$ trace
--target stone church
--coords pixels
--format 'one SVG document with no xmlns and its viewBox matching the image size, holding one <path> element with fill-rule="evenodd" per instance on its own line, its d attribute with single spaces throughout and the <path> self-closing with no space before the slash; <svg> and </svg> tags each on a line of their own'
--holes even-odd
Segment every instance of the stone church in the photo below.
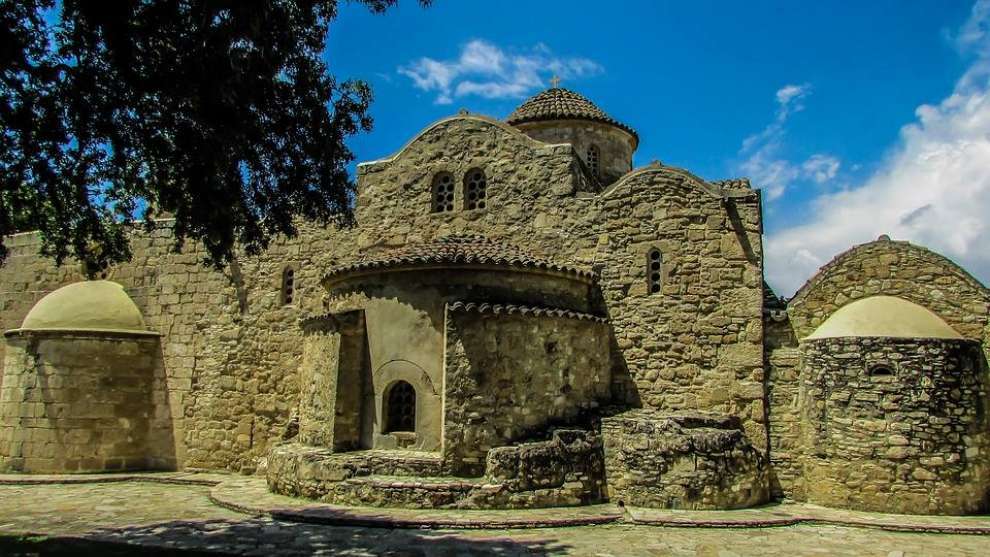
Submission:
<svg viewBox="0 0 990 557">
<path fill-rule="evenodd" d="M 639 135 L 576 92 L 554 86 L 527 100 L 504 121 L 464 112 L 429 125 L 391 157 L 359 164 L 354 227 L 304 227 L 298 237 L 275 244 L 261 256 L 239 258 L 221 273 L 201 265 L 202 250 L 172 253 L 171 221 L 132 234 L 133 261 L 110 268 L 101 280 L 85 281 L 77 265 L 56 266 L 38 254 L 38 236 L 29 232 L 6 239 L 13 253 L 0 272 L 0 324 L 5 332 L 0 390 L 0 470 L 29 473 L 72 473 L 145 469 L 216 470 L 265 475 L 272 491 L 339 504 L 431 508 L 528 508 L 610 502 L 646 508 L 739 509 L 782 498 L 844 508 L 927 514 L 986 512 L 990 490 L 989 290 L 953 262 L 922 247 L 884 237 L 838 255 L 786 302 L 764 283 L 761 194 L 745 178 L 711 182 L 661 163 L 632 168 Z"/>
</svg>

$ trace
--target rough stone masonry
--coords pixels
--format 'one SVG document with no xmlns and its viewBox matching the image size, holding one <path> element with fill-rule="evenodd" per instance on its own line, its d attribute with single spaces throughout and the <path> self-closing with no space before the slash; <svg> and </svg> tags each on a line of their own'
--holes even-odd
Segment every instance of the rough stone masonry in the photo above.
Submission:
<svg viewBox="0 0 990 557">
<path fill-rule="evenodd" d="M 789 302 L 779 299 L 763 281 L 761 192 L 744 179 L 709 181 L 658 162 L 633 170 L 639 135 L 576 92 L 553 87 L 526 101 L 504 121 L 466 113 L 432 123 L 389 158 L 359 164 L 354 227 L 303 226 L 300 236 L 275 243 L 262 255 L 237 258 L 223 273 L 202 266 L 197 245 L 173 254 L 170 220 L 131 234 L 134 260 L 109 269 L 101 281 L 84 281 L 78 265 L 55 266 L 39 254 L 36 233 L 8 237 L 11 257 L 0 270 L 0 324 L 6 332 L 0 390 L 0 469 L 26 472 L 70 472 L 143 468 L 227 470 L 266 476 L 273 491 L 353 504 L 487 508 L 576 505 L 610 500 L 644 506 L 704 509 L 745 507 L 782 497 L 860 509 L 956 514 L 987 509 L 987 357 L 990 291 L 949 260 L 917 246 L 884 238 L 854 248 L 823 267 Z"/>
</svg>

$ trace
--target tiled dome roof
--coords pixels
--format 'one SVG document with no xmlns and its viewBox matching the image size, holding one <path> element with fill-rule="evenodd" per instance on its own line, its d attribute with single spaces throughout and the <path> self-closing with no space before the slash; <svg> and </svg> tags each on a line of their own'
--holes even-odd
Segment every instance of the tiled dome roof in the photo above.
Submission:
<svg viewBox="0 0 990 557">
<path fill-rule="evenodd" d="M 588 120 L 610 124 L 626 131 L 634 136 L 638 142 L 638 135 L 632 128 L 613 119 L 588 99 L 577 93 L 564 88 L 555 87 L 546 90 L 530 98 L 512 112 L 505 121 L 511 125 L 529 122 L 573 119 Z"/>
<path fill-rule="evenodd" d="M 589 270 L 568 264 L 558 263 L 526 252 L 515 246 L 492 240 L 480 235 L 454 235 L 423 243 L 412 243 L 393 250 L 367 255 L 353 262 L 330 269 L 324 277 L 325 280 L 351 273 L 403 267 L 417 267 L 425 265 L 477 265 L 519 268 L 551 271 L 568 274 L 578 278 L 589 280 L 595 275 Z"/>
</svg>

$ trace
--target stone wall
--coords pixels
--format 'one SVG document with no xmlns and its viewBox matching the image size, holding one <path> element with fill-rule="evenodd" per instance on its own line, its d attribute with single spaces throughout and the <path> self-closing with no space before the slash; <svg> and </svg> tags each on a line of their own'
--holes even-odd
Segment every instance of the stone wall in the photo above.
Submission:
<svg viewBox="0 0 990 557">
<path fill-rule="evenodd" d="M 175 465 L 174 444 L 171 428 L 171 415 L 165 390 L 158 339 L 102 334 L 27 332 L 9 336 L 4 365 L 6 371 L 0 397 L 0 470 L 39 473 L 94 472 L 149 469 L 173 469 Z"/>
<path fill-rule="evenodd" d="M 628 403 L 662 411 L 703 410 L 738 416 L 753 444 L 765 453 L 767 445 L 763 350 L 762 291 L 762 256 L 760 202 L 757 192 L 743 188 L 722 194 L 701 186 L 686 173 L 660 166 L 655 172 L 648 171 L 625 178 L 603 194 L 601 224 L 604 257 L 601 284 L 618 349 L 616 368 L 627 371 L 633 387 L 626 390 Z M 657 294 L 648 293 L 645 269 L 648 250 L 658 248 L 663 256 L 662 291 Z"/>
<path fill-rule="evenodd" d="M 804 467 L 807 500 L 824 505 L 864 510 L 916 514 L 964 514 L 986 510 L 990 475 L 990 421 L 986 361 L 978 344 L 974 341 L 853 337 L 808 340 L 802 345 L 804 372 L 800 388 L 805 450 Z"/>
<path fill-rule="evenodd" d="M 768 466 L 762 450 L 753 446 L 745 435 L 738 418 L 694 413 L 665 415 L 647 411 L 631 411 L 601 419 L 609 500 L 630 505 L 655 508 L 702 509 L 730 509 L 747 507 L 766 502 L 768 495 Z"/>
<path fill-rule="evenodd" d="M 574 423 L 610 397 L 608 326 L 598 321 L 549 316 L 499 315 L 474 312 L 456 312 L 448 309 L 445 358 L 443 464 L 449 474 L 480 477 L 485 468 L 485 459 L 490 449 L 529 438 L 553 425 Z"/>
<path fill-rule="evenodd" d="M 771 477 L 770 486 L 772 496 L 777 498 L 786 497 L 797 499 L 803 499 L 803 479 L 800 459 L 803 449 L 802 441 L 801 402 L 799 395 L 801 370 L 799 350 L 795 347 L 778 347 L 768 354 L 768 395 Z"/>
<path fill-rule="evenodd" d="M 302 336 L 298 319 L 320 308 L 322 293 L 317 280 L 323 265 L 311 264 L 313 258 L 325 258 L 332 248 L 334 231 L 306 226 L 297 240 L 275 242 L 262 256 L 239 259 L 221 273 L 200 264 L 205 253 L 190 241 L 180 254 L 172 253 L 171 221 L 162 221 L 150 235 L 138 230 L 132 234 L 133 260 L 110 268 L 105 277 L 122 285 L 141 311 L 149 328 L 162 334 L 161 348 L 175 440 L 174 452 L 178 467 L 253 471 L 271 441 L 281 438 L 297 398 L 297 374 L 302 348 Z M 0 271 L 0 327 L 15 329 L 38 299 L 62 286 L 81 279 L 78 265 L 68 262 L 60 268 L 38 254 L 39 239 L 33 233 L 14 236 L 15 250 Z M 283 265 L 298 263 L 296 296 L 293 305 L 282 305 L 280 291 Z"/>
</svg>

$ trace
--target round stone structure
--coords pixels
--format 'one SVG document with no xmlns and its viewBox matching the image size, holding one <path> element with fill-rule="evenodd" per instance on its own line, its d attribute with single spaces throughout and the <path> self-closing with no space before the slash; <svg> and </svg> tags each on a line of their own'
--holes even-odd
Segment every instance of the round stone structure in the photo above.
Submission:
<svg viewBox="0 0 990 557">
<path fill-rule="evenodd" d="M 937 315 L 918 304 L 893 296 L 874 296 L 855 301 L 837 310 L 801 343 L 803 366 L 801 390 L 805 455 L 802 463 L 808 501 L 823 505 L 871 511 L 916 514 L 968 514 L 986 510 L 990 475 L 990 422 L 987 415 L 988 386 L 985 360 L 979 342 L 962 337 Z"/>
<path fill-rule="evenodd" d="M 120 285 L 109 281 L 85 281 L 64 286 L 39 300 L 22 322 L 22 327 L 5 332 L 7 346 L 0 396 L 0 470 L 36 473 L 61 473 L 168 468 L 174 467 L 174 446 L 167 409 L 158 333 L 148 330 L 138 308 Z"/>
<path fill-rule="evenodd" d="M 617 121 L 582 95 L 564 88 L 556 87 L 546 90 L 528 99 L 511 113 L 505 121 L 534 139 L 549 143 L 570 143 L 585 163 L 589 171 L 603 184 L 611 184 L 620 177 L 632 170 L 632 158 L 639 141 L 637 133 L 630 127 Z"/>
</svg>

